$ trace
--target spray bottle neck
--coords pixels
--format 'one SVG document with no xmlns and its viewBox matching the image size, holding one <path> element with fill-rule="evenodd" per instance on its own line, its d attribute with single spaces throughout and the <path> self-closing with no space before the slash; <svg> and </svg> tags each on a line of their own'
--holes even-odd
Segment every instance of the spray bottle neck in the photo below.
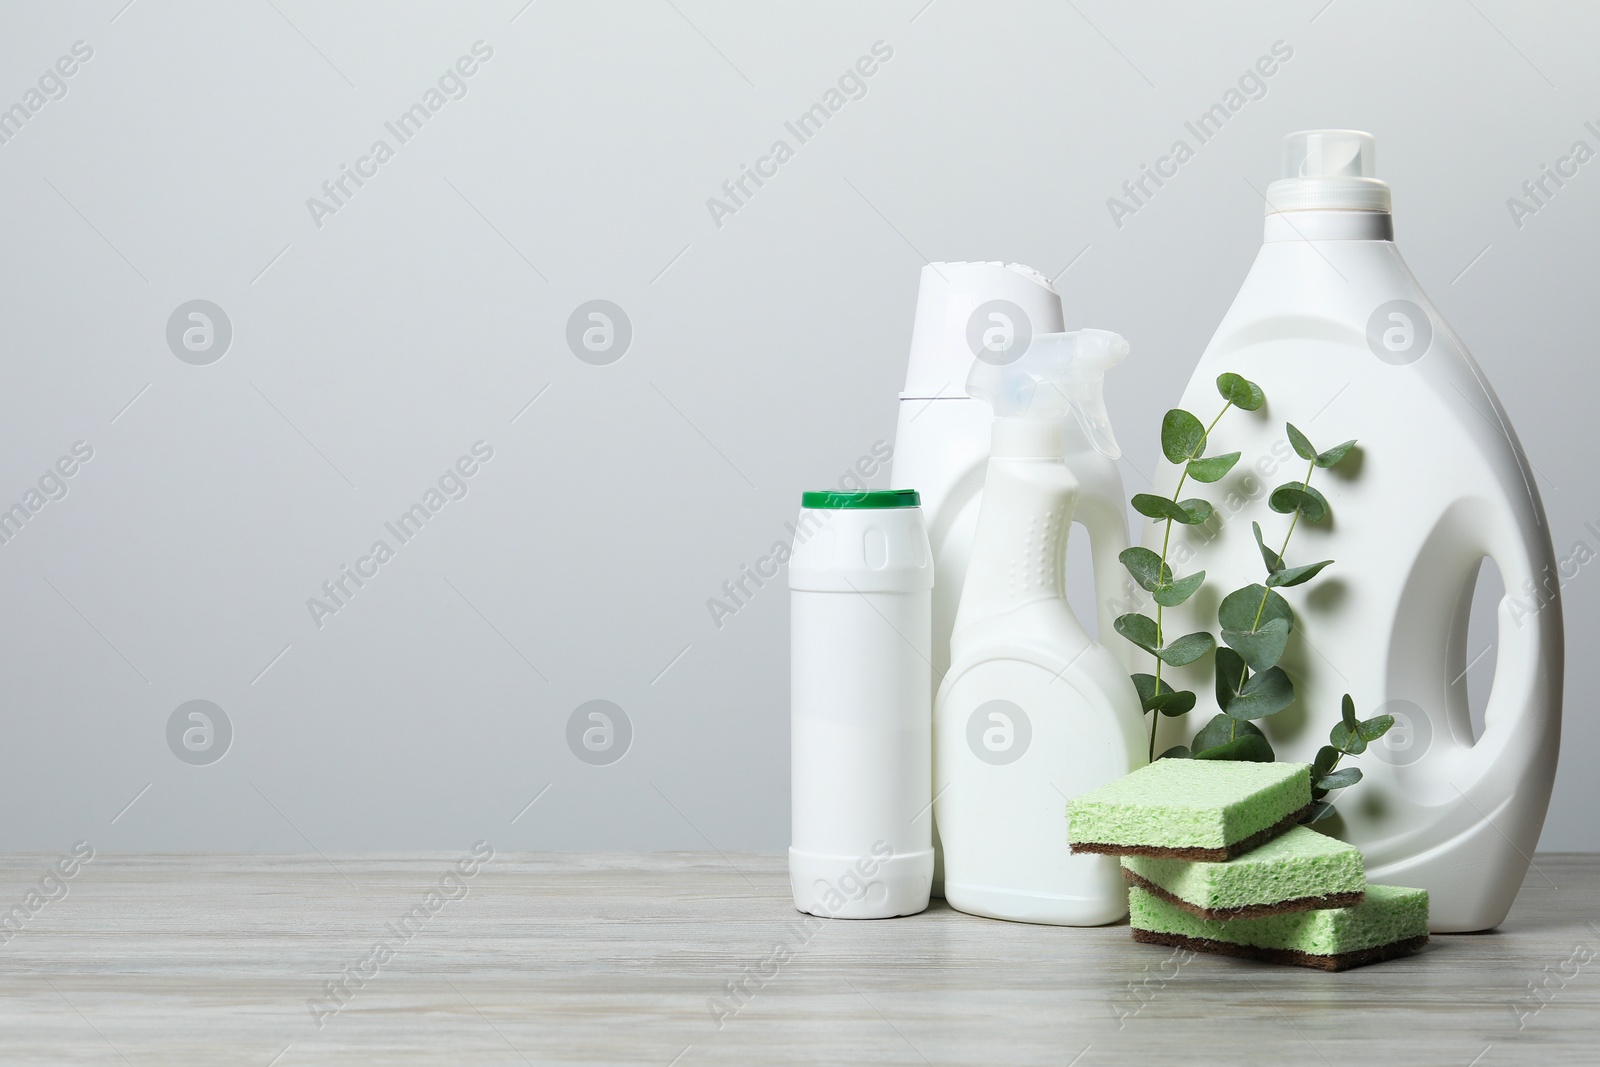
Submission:
<svg viewBox="0 0 1600 1067">
<path fill-rule="evenodd" d="M 1098 452 L 1114 459 L 1119 453 L 1104 404 L 1103 385 L 1104 373 L 1127 355 L 1127 340 L 1106 331 L 1086 329 L 1075 333 L 1034 334 L 1025 350 L 1003 362 L 975 359 L 967 379 L 969 395 L 988 401 L 997 418 L 991 455 L 1042 458 L 1060 457 L 1060 421 L 1067 416 L 1074 418 Z"/>
<path fill-rule="evenodd" d="M 990 456 L 996 459 L 1019 459 L 1062 460 L 1064 452 L 1064 421 L 1062 417 L 1001 416 L 994 418 Z"/>
</svg>

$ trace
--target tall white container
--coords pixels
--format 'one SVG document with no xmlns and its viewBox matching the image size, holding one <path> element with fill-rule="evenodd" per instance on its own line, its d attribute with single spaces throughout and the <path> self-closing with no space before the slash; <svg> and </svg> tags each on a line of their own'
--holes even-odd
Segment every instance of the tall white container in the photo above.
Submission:
<svg viewBox="0 0 1600 1067">
<path fill-rule="evenodd" d="M 1200 361 L 1182 404 L 1207 418 L 1217 405 L 1215 377 L 1230 370 L 1260 383 L 1268 398 L 1263 411 L 1224 418 L 1211 438 L 1209 453 L 1243 452 L 1233 471 L 1206 494 L 1219 508 L 1207 526 L 1174 529 L 1171 547 L 1183 573 L 1206 569 L 1206 588 L 1167 618 L 1171 634 L 1215 626 L 1218 596 L 1263 577 L 1262 561 L 1248 523 L 1259 520 L 1275 547 L 1286 520 L 1265 506 L 1272 487 L 1307 473 L 1283 436 L 1289 420 L 1323 448 L 1357 438 L 1361 456 L 1314 480 L 1331 505 L 1331 522 L 1298 525 L 1290 548 L 1291 564 L 1334 559 L 1315 585 L 1285 591 L 1297 617 L 1283 663 L 1297 685 L 1296 705 L 1261 723 L 1281 759 L 1310 761 L 1338 718 L 1341 695 L 1351 693 L 1361 718 L 1392 713 L 1397 725 L 1357 760 L 1365 779 L 1335 802 L 1339 816 L 1318 825 L 1362 848 L 1372 881 L 1426 888 L 1434 932 L 1486 930 L 1504 920 L 1537 845 L 1556 771 L 1563 681 L 1563 627 L 1550 534 L 1534 473 L 1485 374 L 1421 289 L 1394 245 L 1388 186 L 1375 177 L 1373 139 L 1360 131 L 1324 130 L 1286 137 L 1284 177 L 1268 186 L 1265 242 L 1241 290 Z M 1493 559 L 1508 591 L 1499 606 L 1496 672 L 1481 736 L 1474 737 L 1464 686 L 1468 616 L 1480 563 Z M 1215 714 L 1208 660 L 1180 672 L 1201 703 L 1188 717 L 1191 730 Z M 1167 466 L 1154 492 L 1170 495 L 1178 475 Z M 1144 541 L 1159 549 L 1162 529 L 1152 524 Z M 1172 729 L 1157 749 L 1184 740 Z"/>
<path fill-rule="evenodd" d="M 805 493 L 789 568 L 791 596 L 791 737 L 792 842 L 789 854 L 793 897 L 798 910 L 825 917 L 881 918 L 918 913 L 927 907 L 932 876 L 931 655 L 933 564 L 918 494 L 911 489 L 854 493 Z"/>
</svg>

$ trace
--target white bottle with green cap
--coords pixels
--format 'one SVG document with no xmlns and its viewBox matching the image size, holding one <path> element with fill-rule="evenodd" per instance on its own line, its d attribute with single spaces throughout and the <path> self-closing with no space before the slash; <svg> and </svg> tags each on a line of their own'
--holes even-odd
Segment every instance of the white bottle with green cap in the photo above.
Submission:
<svg viewBox="0 0 1600 1067">
<path fill-rule="evenodd" d="M 967 378 L 967 392 L 988 402 L 994 411 L 991 448 L 973 545 L 951 637 L 951 666 L 940 687 L 935 706 L 935 812 L 943 849 L 943 892 L 952 908 L 1000 919 L 1060 925 L 1101 925 L 1126 915 L 1125 893 L 1115 857 L 1069 853 L 1066 802 L 1145 763 L 1140 701 L 1128 675 L 1110 652 L 1089 637 L 1068 606 L 1064 575 L 1065 544 L 1081 485 L 1064 456 L 1065 417 L 1072 410 L 1097 448 L 1115 456 L 1116 444 L 1105 420 L 1084 420 L 1085 413 L 1098 410 L 1103 374 L 1129 351 L 1125 339 L 1101 330 L 1035 335 L 1025 351 L 980 355 Z"/>
<path fill-rule="evenodd" d="M 931 656 L 933 563 L 917 491 L 805 492 L 789 567 L 791 611 L 791 886 L 798 910 L 835 918 L 881 918 L 918 913 L 927 907 L 933 869 L 931 791 Z"/>
</svg>

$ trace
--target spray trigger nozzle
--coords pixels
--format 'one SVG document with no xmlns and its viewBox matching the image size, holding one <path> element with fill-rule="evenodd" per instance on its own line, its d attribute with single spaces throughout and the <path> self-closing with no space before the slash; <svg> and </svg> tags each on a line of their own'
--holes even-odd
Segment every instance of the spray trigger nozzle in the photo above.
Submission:
<svg viewBox="0 0 1600 1067">
<path fill-rule="evenodd" d="M 1039 419 L 1062 418 L 1070 410 L 1094 448 L 1109 459 L 1121 456 L 1104 403 L 1103 386 L 1105 372 L 1123 360 L 1131 348 L 1122 336 L 1107 331 L 1088 329 L 1075 332 L 1034 334 L 1021 354 L 1008 350 L 1000 363 L 981 356 L 974 363 L 967 380 L 968 394 L 988 400 L 996 416 Z"/>
</svg>

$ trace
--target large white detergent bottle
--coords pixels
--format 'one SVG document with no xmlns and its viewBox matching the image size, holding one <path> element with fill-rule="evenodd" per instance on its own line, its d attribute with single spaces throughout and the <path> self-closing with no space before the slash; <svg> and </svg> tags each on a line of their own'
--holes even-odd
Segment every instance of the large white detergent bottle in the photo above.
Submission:
<svg viewBox="0 0 1600 1067">
<path fill-rule="evenodd" d="M 1173 530 L 1181 571 L 1207 570 L 1206 590 L 1177 613 L 1179 630 L 1215 628 L 1218 597 L 1265 574 L 1249 522 L 1258 520 L 1275 550 L 1289 520 L 1265 506 L 1273 486 L 1305 477 L 1305 464 L 1289 449 L 1283 424 L 1292 422 L 1321 449 L 1354 437 L 1360 458 L 1317 474 L 1313 483 L 1330 501 L 1330 520 L 1297 525 L 1288 564 L 1334 559 L 1315 584 L 1284 590 L 1297 616 L 1283 665 L 1296 683 L 1296 704 L 1262 724 L 1281 759 L 1310 761 L 1338 718 L 1342 693 L 1352 694 L 1361 718 L 1392 713 L 1397 725 L 1356 761 L 1366 778 L 1334 800 L 1338 815 L 1320 825 L 1361 848 L 1374 882 L 1427 888 L 1436 932 L 1482 930 L 1504 920 L 1538 841 L 1556 772 L 1563 676 L 1563 627 L 1551 538 L 1533 473 L 1504 411 L 1481 370 L 1423 293 L 1393 243 L 1389 187 L 1374 177 L 1374 141 L 1365 133 L 1323 129 L 1286 137 L 1283 178 L 1269 185 L 1264 246 L 1190 381 L 1182 406 L 1208 419 L 1217 402 L 1213 381 L 1229 370 L 1259 382 L 1268 399 L 1263 411 L 1231 413 L 1217 425 L 1208 453 L 1243 452 L 1232 472 L 1208 494 L 1221 516 L 1208 526 Z M 1492 558 L 1508 592 L 1499 604 L 1495 676 L 1481 735 L 1475 739 L 1463 679 L 1466 669 L 1468 616 L 1480 564 Z M 1202 698 L 1190 721 L 1203 724 L 1215 710 L 1210 679 L 1184 679 Z M 1155 491 L 1170 494 L 1177 474 L 1171 467 Z M 1145 540 L 1158 545 L 1159 526 Z"/>
<path fill-rule="evenodd" d="M 951 664 L 936 697 L 934 720 L 934 807 L 944 851 L 944 896 L 955 909 L 995 918 L 1062 925 L 1098 925 L 1119 920 L 1127 911 L 1116 858 L 1069 853 L 1065 802 L 1145 763 L 1140 701 L 1131 681 L 1111 652 L 1087 636 L 1065 599 L 1064 555 L 1080 484 L 1062 455 L 1069 410 L 1080 418 L 1092 441 L 1117 454 L 1100 402 L 1102 374 L 1127 353 L 1127 343 L 1115 334 L 1087 329 L 1077 334 L 1036 334 L 1024 354 L 997 354 L 974 362 L 967 391 L 993 405 L 992 444 L 975 536 L 951 639 Z"/>
<path fill-rule="evenodd" d="M 1027 266 L 994 262 L 939 262 L 922 267 L 905 386 L 900 398 L 891 483 L 919 490 L 935 565 L 932 648 L 933 684 L 936 689 L 950 665 L 950 637 L 972 547 L 990 451 L 992 413 L 988 403 L 969 394 L 966 381 L 978 351 L 991 358 L 1025 351 L 1034 336 L 1065 330 L 1061 298 L 1047 279 Z M 1131 588 L 1117 555 L 1128 546 L 1127 504 L 1115 458 L 1096 450 L 1078 419 L 1066 418 L 1063 455 L 1080 484 L 1074 518 L 1088 534 L 1093 567 L 1099 634 L 1109 636 L 1119 603 Z M 934 895 L 942 894 L 942 846 L 935 826 Z"/>
</svg>

